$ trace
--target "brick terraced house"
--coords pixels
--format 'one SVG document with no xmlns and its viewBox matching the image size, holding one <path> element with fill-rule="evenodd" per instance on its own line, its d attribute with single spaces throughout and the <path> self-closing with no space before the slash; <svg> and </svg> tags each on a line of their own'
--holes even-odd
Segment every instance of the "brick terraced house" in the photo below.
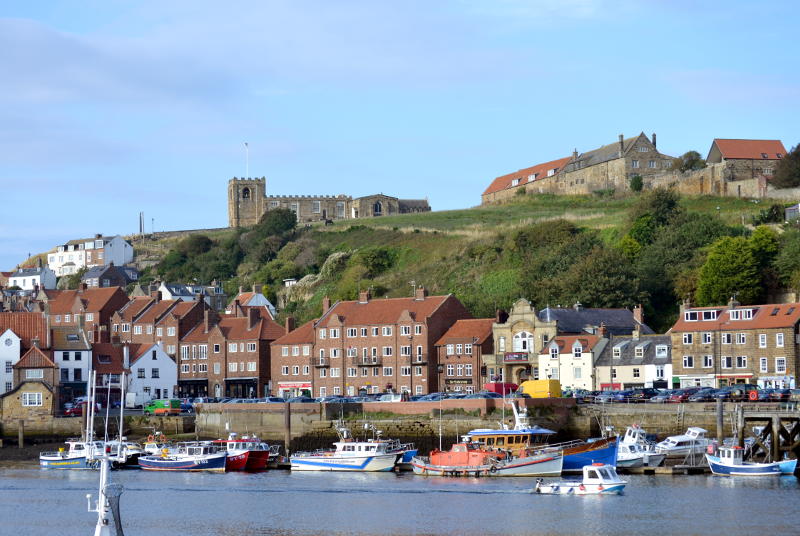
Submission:
<svg viewBox="0 0 800 536">
<path fill-rule="evenodd" d="M 494 317 L 486 319 L 458 319 L 436 343 L 438 386 L 439 390 L 472 393 L 481 391 L 486 380 L 486 372 L 482 370 L 482 356 L 493 354 L 493 347 L 492 326 L 495 321 Z"/>
<path fill-rule="evenodd" d="M 314 327 L 316 320 L 312 320 L 293 330 L 287 329 L 287 333 L 272 343 L 271 357 L 272 355 L 271 375 L 273 382 L 273 393 L 279 396 L 290 397 L 303 395 L 313 397 L 315 392 L 313 386 L 312 357 L 313 353 L 315 332 Z"/>
<path fill-rule="evenodd" d="M 77 290 L 50 291 L 45 296 L 45 310 L 48 314 L 51 326 L 81 326 L 90 342 L 108 342 L 107 331 L 110 320 L 113 314 L 121 308 L 129 301 L 127 296 L 121 287 L 89 288 L 83 282 Z"/>
<path fill-rule="evenodd" d="M 749 305 L 743 306 L 733 299 L 726 306 L 706 307 L 692 307 L 686 304 L 681 306 L 679 318 L 670 331 L 673 362 L 673 373 L 680 386 L 708 386 L 719 387 L 739 383 L 753 383 L 765 387 L 795 388 L 798 371 L 798 334 L 800 330 L 800 303 Z"/>
</svg>

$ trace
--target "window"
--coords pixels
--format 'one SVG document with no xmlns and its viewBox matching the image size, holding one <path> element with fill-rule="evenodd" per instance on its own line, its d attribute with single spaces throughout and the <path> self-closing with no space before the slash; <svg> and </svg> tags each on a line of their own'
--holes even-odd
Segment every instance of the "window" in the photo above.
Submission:
<svg viewBox="0 0 800 536">
<path fill-rule="evenodd" d="M 381 328 L 381 332 L 383 336 L 392 336 L 392 327 L 390 326 L 384 326 Z"/>
<path fill-rule="evenodd" d="M 420 366 L 415 366 L 414 369 L 414 375 L 417 376 L 422 376 L 422 367 Z M 471 369 L 471 365 L 465 365 L 468 367 Z"/>
<path fill-rule="evenodd" d="M 460 355 L 463 354 L 463 345 L 461 344 L 456 344 L 456 354 Z"/>
<path fill-rule="evenodd" d="M 406 336 L 410 335 L 411 331 L 411 326 L 405 325 L 401 326 L 400 327 L 400 334 Z"/>
<path fill-rule="evenodd" d="M 639 378 L 640 376 L 640 369 L 638 368 L 633 368 L 633 377 L 635 378 Z"/>
<path fill-rule="evenodd" d="M 347 350 L 347 357 L 357 357 L 358 351 L 359 350 L 355 347 L 349 347 Z"/>
<path fill-rule="evenodd" d="M 69 361 L 70 359 L 70 353 L 68 352 L 63 352 L 62 355 L 62 360 L 65 361 Z M 9 341 L 11 340 L 9 339 L 8 339 Z"/>
<path fill-rule="evenodd" d="M 312 202 L 312 213 L 317 214 L 321 213 L 321 203 L 319 200 L 315 200 L 313 201 Z"/>
<path fill-rule="evenodd" d="M 12 389 L 12 382 L 6 382 L 5 385 L 5 392 L 11 391 Z"/>
<path fill-rule="evenodd" d="M 333 389 L 333 394 L 336 395 L 340 395 L 341 393 L 341 387 L 339 386 L 334 386 Z"/>
<path fill-rule="evenodd" d="M 308 375 L 310 371 L 310 369 L 309 365 L 304 365 L 303 368 L 303 372 L 302 372 L 304 375 Z"/>
<path fill-rule="evenodd" d="M 654 160 L 649 160 L 648 163 L 648 168 L 656 168 L 656 161 Z"/>
<path fill-rule="evenodd" d="M 752 319 L 753 313 L 753 309 L 735 309 L 730 311 L 730 320 L 748 320 Z"/>
<path fill-rule="evenodd" d="M 631 161 L 632 167 L 633 169 L 639 168 L 639 160 L 633 160 Z"/>
<path fill-rule="evenodd" d="M 133 333 L 136 334 L 142 334 L 142 326 L 140 325 L 134 325 L 134 328 Z"/>
<path fill-rule="evenodd" d="M 289 374 L 289 367 L 287 366 L 282 366 L 281 370 L 281 374 L 285 376 Z"/>
<path fill-rule="evenodd" d="M 229 372 L 237 372 L 237 363 L 235 362 L 230 362 L 229 365 Z"/>
<path fill-rule="evenodd" d="M 160 378 L 159 369 L 157 368 L 153 368 L 151 371 L 151 378 Z"/>
<path fill-rule="evenodd" d="M 292 375 L 299 375 L 300 371 L 300 367 L 297 365 L 296 365 L 292 367 Z"/>
<path fill-rule="evenodd" d="M 453 344 L 449 344 L 447 345 L 446 346 L 446 355 L 454 355 L 454 348 L 455 348 Z"/>
<path fill-rule="evenodd" d="M 65 316 L 64 314 L 64 322 L 69 323 L 67 322 L 71 322 L 71 316 L 70 314 L 66 314 Z"/>
<path fill-rule="evenodd" d="M 721 364 L 721 368 L 725 369 L 729 369 L 732 368 L 733 358 L 730 356 L 723 356 L 720 358 Z"/>
<path fill-rule="evenodd" d="M 782 333 L 776 333 L 776 347 L 784 347 L 784 334 Z"/>
<path fill-rule="evenodd" d="M 214 370 L 214 374 L 220 374 L 221 368 L 221 364 L 219 363 L 214 363 L 213 370 Z"/>
<path fill-rule="evenodd" d="M 61 369 L 60 370 L 60 378 L 62 382 L 68 382 L 69 380 L 69 369 L 63 368 Z"/>
<path fill-rule="evenodd" d="M 518 178 L 513 178 L 511 184 L 512 187 L 517 186 L 519 185 L 520 181 L 520 179 Z"/>
<path fill-rule="evenodd" d="M 747 356 L 737 356 L 736 359 L 736 367 L 739 368 L 747 368 Z"/>
<path fill-rule="evenodd" d="M 281 350 L 281 354 L 284 358 L 285 357 L 289 355 L 289 347 L 287 346 L 282 346 Z"/>
<path fill-rule="evenodd" d="M 400 349 L 400 355 L 403 356 L 411 356 L 412 354 L 411 350 L 411 346 L 401 346 Z"/>
<path fill-rule="evenodd" d="M 529 352 L 533 350 L 533 334 L 523 331 L 515 334 L 512 339 L 512 351 L 517 352 Z"/>
<path fill-rule="evenodd" d="M 704 321 L 715 320 L 717 319 L 717 313 L 719 313 L 715 310 L 705 310 L 707 311 L 702 311 L 702 318 Z"/>
<path fill-rule="evenodd" d="M 27 392 L 22 394 L 22 406 L 42 406 L 42 393 L 37 393 Z"/>
<path fill-rule="evenodd" d="M 683 367 L 686 368 L 694 368 L 693 356 L 683 356 Z"/>
<path fill-rule="evenodd" d="M 198 372 L 203 373 L 207 373 L 208 369 L 208 363 L 198 364 Z"/>
<path fill-rule="evenodd" d="M 472 355 L 473 351 L 473 345 L 471 344 L 465 344 L 464 347 L 464 354 L 468 355 Z"/>
<path fill-rule="evenodd" d="M 76 361 L 80 361 L 82 360 L 82 356 L 81 352 L 78 351 L 74 353 L 74 360 Z"/>
<path fill-rule="evenodd" d="M 357 337 L 358 333 L 358 332 L 357 328 L 347 328 L 347 337 Z"/>
<path fill-rule="evenodd" d="M 148 334 L 152 334 L 153 332 L 153 326 L 151 325 L 147 325 L 146 328 L 146 333 Z"/>
<path fill-rule="evenodd" d="M 712 342 L 712 333 L 708 332 L 704 332 L 702 335 L 702 343 L 705 344 L 711 344 Z"/>
<path fill-rule="evenodd" d="M 646 146 L 640 146 L 642 145 L 638 146 L 637 147 L 637 151 L 640 152 L 648 152 L 649 150 L 650 149 Z"/>
<path fill-rule="evenodd" d="M 393 367 L 383 367 L 383 376 L 392 376 L 393 374 Z"/>
<path fill-rule="evenodd" d="M 379 334 L 379 328 L 377 327 L 372 327 L 371 330 L 372 336 L 378 336 Z"/>
<path fill-rule="evenodd" d="M 390 346 L 386 346 L 388 347 L 383 347 L 383 356 L 392 356 L 393 354 L 393 348 Z"/>
<path fill-rule="evenodd" d="M 348 377 L 357 377 L 358 373 L 358 372 L 357 368 L 351 367 L 350 366 L 347 370 L 347 373 Z"/>
<path fill-rule="evenodd" d="M 363 337 L 367 337 L 368 335 L 368 328 L 360 328 L 360 336 Z"/>
<path fill-rule="evenodd" d="M 448 364 L 447 367 L 447 376 L 454 376 L 455 372 L 455 366 L 452 364 Z"/>
<path fill-rule="evenodd" d="M 43 377 L 43 369 L 26 369 L 26 379 L 42 379 Z"/>
<path fill-rule="evenodd" d="M 339 338 L 340 329 L 336 328 L 330 328 L 329 331 L 329 338 L 333 339 L 335 338 Z"/>
<path fill-rule="evenodd" d="M 500 353 L 505 352 L 506 341 L 505 337 L 499 337 L 498 340 L 498 347 Z"/>
<path fill-rule="evenodd" d="M 324 340 L 327 336 L 327 332 L 326 328 L 320 328 L 318 334 L 319 332 L 319 338 Z"/>
<path fill-rule="evenodd" d="M 381 371 L 380 370 L 380 369 L 376 367 L 376 368 L 373 369 L 373 376 L 379 376 Z"/>
<path fill-rule="evenodd" d="M 737 333 L 736 340 L 736 344 L 738 345 L 742 345 L 746 344 L 746 334 L 744 333 Z"/>
<path fill-rule="evenodd" d="M 319 390 L 319 395 L 320 397 L 324 397 L 327 395 L 327 391 L 326 387 L 320 387 Z"/>
<path fill-rule="evenodd" d="M 766 348 L 767 346 L 767 335 L 765 334 L 760 334 L 758 335 L 759 339 L 759 348 Z"/>
<path fill-rule="evenodd" d="M 612 379 L 616 379 L 617 377 L 617 372 L 616 368 L 612 367 L 611 370 L 611 377 Z M 553 370 L 557 372 L 557 369 L 555 369 Z M 553 376 L 556 377 L 558 376 Z"/>
<path fill-rule="evenodd" d="M 228 351 L 231 353 L 236 353 L 238 350 L 238 344 L 236 343 L 229 343 L 228 346 Z"/>
<path fill-rule="evenodd" d="M 713 363 L 713 356 L 711 355 L 704 355 L 703 358 L 703 368 L 713 368 L 714 364 Z"/>
<path fill-rule="evenodd" d="M 181 345 L 181 360 L 185 360 L 189 359 L 189 349 L 188 345 Z"/>
<path fill-rule="evenodd" d="M 121 325 L 121 331 L 124 333 L 130 332 L 130 324 L 129 324 L 126 323 Z M 66 315 L 65 317 L 65 322 L 66 320 Z"/>
<path fill-rule="evenodd" d="M 415 335 L 419 335 L 422 334 L 422 325 L 415 325 Z"/>
<path fill-rule="evenodd" d="M 621 352 L 622 346 L 614 346 L 612 350 L 612 354 L 613 358 L 621 358 Z"/>
<path fill-rule="evenodd" d="M 781 374 L 786 372 L 786 358 L 784 357 L 779 357 L 775 359 L 775 372 L 777 373 L 781 373 Z"/>
<path fill-rule="evenodd" d="M 558 359 L 559 355 L 559 351 L 558 347 L 554 344 L 550 349 L 550 357 L 554 359 Z"/>
<path fill-rule="evenodd" d="M 255 352 L 256 350 L 256 343 L 247 343 L 247 352 Z M 294 352 L 294 348 L 293 347 L 293 352 Z M 292 354 L 295 355 L 294 353 Z"/>
<path fill-rule="evenodd" d="M 463 376 L 463 366 L 462 364 L 458 364 L 457 366 L 456 364 L 456 376 Z"/>
<path fill-rule="evenodd" d="M 167 348 L 167 353 L 174 355 L 176 350 L 176 349 L 175 345 L 168 345 Z"/>
<path fill-rule="evenodd" d="M 684 333 L 683 336 L 683 344 L 685 345 L 689 345 L 693 343 L 693 334 L 691 333 Z"/>
<path fill-rule="evenodd" d="M 643 358 L 644 354 L 645 346 L 641 345 L 640 345 L 635 348 L 635 357 L 638 358 Z"/>
<path fill-rule="evenodd" d="M 176 331 L 175 327 L 167 327 L 167 336 L 175 336 Z"/>
<path fill-rule="evenodd" d="M 305 356 L 309 356 L 310 354 L 310 346 L 308 345 L 304 345 L 302 348 L 302 355 Z"/>
<path fill-rule="evenodd" d="M 189 373 L 190 369 L 189 364 L 182 364 L 181 367 L 181 373 Z"/>
<path fill-rule="evenodd" d="M 330 351 L 330 355 L 332 358 L 336 358 L 339 357 L 339 348 L 331 348 Z"/>
<path fill-rule="evenodd" d="M 157 327 L 159 328 L 156 328 L 156 336 L 158 337 L 162 337 L 163 330 L 161 327 Z"/>
<path fill-rule="evenodd" d="M 684 313 L 684 317 L 685 321 L 698 321 L 698 314 L 700 314 L 696 311 L 687 311 Z"/>
<path fill-rule="evenodd" d="M 145 379 L 145 369 L 143 368 L 138 368 L 137 371 L 137 378 L 143 379 L 144 377 Z"/>
<path fill-rule="evenodd" d="M 724 333 L 722 334 L 721 335 L 721 340 L 722 344 L 732 344 L 732 334 L 730 333 Z"/>
<path fill-rule="evenodd" d="M 330 376 L 333 377 L 340 377 L 341 374 L 340 369 L 341 368 L 336 367 L 332 367 L 330 370 Z"/>
<path fill-rule="evenodd" d="M 656 378 L 659 379 L 663 379 L 665 376 L 665 368 L 663 365 L 660 365 L 656 366 Z"/>
<path fill-rule="evenodd" d="M 573 357 L 578 358 L 580 358 L 582 354 L 582 346 L 579 344 L 577 344 L 573 346 Z"/>
<path fill-rule="evenodd" d="M 401 366 L 400 372 L 401 376 L 410 376 L 411 374 L 411 367 L 409 366 L 403 366 L 402 368 Z"/>
<path fill-rule="evenodd" d="M 768 371 L 768 360 L 766 357 L 762 357 L 759 361 L 759 372 L 763 373 L 767 373 Z"/>
</svg>

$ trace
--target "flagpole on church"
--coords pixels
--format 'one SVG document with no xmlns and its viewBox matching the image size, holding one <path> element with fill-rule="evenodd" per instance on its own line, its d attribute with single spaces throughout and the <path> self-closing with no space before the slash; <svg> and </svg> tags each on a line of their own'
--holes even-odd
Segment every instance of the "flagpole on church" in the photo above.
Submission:
<svg viewBox="0 0 800 536">
<path fill-rule="evenodd" d="M 249 147 L 248 142 L 244 142 L 244 145 L 246 153 L 246 173 L 245 178 L 249 180 Z"/>
</svg>

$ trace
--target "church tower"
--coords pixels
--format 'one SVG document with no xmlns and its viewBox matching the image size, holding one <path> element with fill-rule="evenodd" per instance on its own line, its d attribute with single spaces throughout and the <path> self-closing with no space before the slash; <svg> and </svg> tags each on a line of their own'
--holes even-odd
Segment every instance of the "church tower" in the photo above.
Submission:
<svg viewBox="0 0 800 536">
<path fill-rule="evenodd" d="M 239 179 L 235 177 L 229 181 L 228 190 L 228 211 L 229 227 L 251 226 L 257 223 L 266 210 L 266 177 L 251 179 Z"/>
</svg>

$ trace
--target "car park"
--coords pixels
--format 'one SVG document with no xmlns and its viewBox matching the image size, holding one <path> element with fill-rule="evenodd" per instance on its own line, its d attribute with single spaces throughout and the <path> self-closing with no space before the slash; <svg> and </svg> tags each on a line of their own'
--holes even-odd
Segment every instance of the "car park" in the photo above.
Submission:
<svg viewBox="0 0 800 536">
<path fill-rule="evenodd" d="M 715 400 L 713 396 L 717 389 L 711 387 L 707 387 L 701 389 L 687 397 L 686 402 L 702 402 L 711 401 Z"/>
<path fill-rule="evenodd" d="M 645 402 L 655 395 L 659 394 L 659 390 L 652 388 L 640 388 L 632 390 L 628 398 L 632 402 Z"/>
<path fill-rule="evenodd" d="M 290 398 L 286 400 L 286 402 L 293 403 L 315 403 L 316 399 L 306 396 L 296 396 Z"/>
<path fill-rule="evenodd" d="M 775 402 L 780 402 L 789 401 L 791 394 L 791 389 L 772 389 L 769 394 L 770 401 Z"/>
<path fill-rule="evenodd" d="M 648 400 L 649 403 L 666 403 L 675 391 L 674 389 L 670 390 L 662 390 L 659 394 L 655 395 Z"/>
</svg>

